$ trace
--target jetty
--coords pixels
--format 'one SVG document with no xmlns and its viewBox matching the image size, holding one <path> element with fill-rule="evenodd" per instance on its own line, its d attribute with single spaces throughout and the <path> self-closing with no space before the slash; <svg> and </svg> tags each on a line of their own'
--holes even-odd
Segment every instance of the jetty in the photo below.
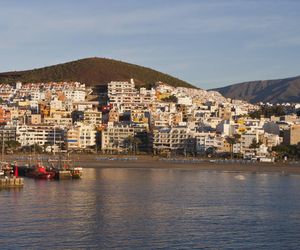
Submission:
<svg viewBox="0 0 300 250">
<path fill-rule="evenodd" d="M 24 179 L 19 177 L 19 169 L 16 163 L 15 164 L 11 164 L 3 162 L 0 162 L 0 189 L 7 188 L 19 188 L 24 186 Z"/>
<path fill-rule="evenodd" d="M 23 178 L 15 177 L 8 177 L 6 178 L 0 178 L 0 189 L 5 188 L 19 188 L 24 186 L 24 182 Z"/>
</svg>

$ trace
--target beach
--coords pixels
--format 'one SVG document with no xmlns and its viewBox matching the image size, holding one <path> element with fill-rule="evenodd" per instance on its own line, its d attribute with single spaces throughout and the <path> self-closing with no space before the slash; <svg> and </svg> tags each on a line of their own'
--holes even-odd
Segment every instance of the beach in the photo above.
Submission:
<svg viewBox="0 0 300 250">
<path fill-rule="evenodd" d="M 196 158 L 164 158 L 156 156 L 145 156 L 137 155 L 139 156 L 129 155 L 71 155 L 68 159 L 75 163 L 75 165 L 85 168 L 139 168 L 168 169 L 196 170 L 211 171 L 219 171 L 244 173 L 269 173 L 292 174 L 300 174 L 300 162 L 276 162 L 272 163 L 252 162 L 241 160 L 206 159 Z M 11 162 L 15 161 L 20 165 L 27 164 L 29 155 L 7 155 L 5 158 L 6 161 Z M 48 158 L 54 158 L 50 155 L 40 155 L 35 157 L 35 159 L 39 159 L 46 163 Z M 33 159 L 32 162 L 37 161 Z"/>
<path fill-rule="evenodd" d="M 295 165 L 284 163 L 246 163 L 224 162 L 210 162 L 209 160 L 201 162 L 189 162 L 185 158 L 185 161 L 180 158 L 176 160 L 172 160 L 157 158 L 143 157 L 136 160 L 100 160 L 96 161 L 86 160 L 79 160 L 79 164 L 83 167 L 89 167 L 112 168 L 136 168 L 171 169 L 193 170 L 214 171 L 238 172 L 257 173 L 270 173 L 293 174 L 300 174 L 300 165 Z"/>
</svg>

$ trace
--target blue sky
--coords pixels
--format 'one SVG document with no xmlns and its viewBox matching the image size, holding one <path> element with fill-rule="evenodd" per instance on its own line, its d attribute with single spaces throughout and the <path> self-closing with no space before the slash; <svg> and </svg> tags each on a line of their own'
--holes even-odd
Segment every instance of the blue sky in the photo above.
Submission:
<svg viewBox="0 0 300 250">
<path fill-rule="evenodd" d="M 75 1 L 77 0 L 26 1 L 0 0 L 0 72 L 36 68 L 92 56 L 112 58 L 149 67 L 173 75 L 205 89 L 227 85 L 233 83 L 251 80 L 272 79 L 300 75 L 300 1 L 294 0 L 246 0 L 242 1 L 228 0 L 151 0 L 147 1 L 135 0 L 104 1 L 96 0 Z"/>
</svg>

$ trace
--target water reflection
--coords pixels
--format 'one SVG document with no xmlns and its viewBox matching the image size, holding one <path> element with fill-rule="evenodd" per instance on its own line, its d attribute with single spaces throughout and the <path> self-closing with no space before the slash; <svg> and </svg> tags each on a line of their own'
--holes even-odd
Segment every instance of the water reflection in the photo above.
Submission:
<svg viewBox="0 0 300 250">
<path fill-rule="evenodd" d="M 294 248 L 298 241 L 300 225 L 299 215 L 300 199 L 299 189 L 300 185 L 298 176 L 243 174 L 244 180 L 238 180 L 235 173 L 206 172 L 194 170 L 150 169 L 86 169 L 82 181 L 37 181 L 26 178 L 24 188 L 18 192 L 10 191 L 0 192 L 0 243 L 8 248 L 43 248 L 56 249 L 69 248 L 142 248 L 189 248 L 193 247 L 230 248 L 259 248 L 263 246 L 270 248 Z"/>
</svg>

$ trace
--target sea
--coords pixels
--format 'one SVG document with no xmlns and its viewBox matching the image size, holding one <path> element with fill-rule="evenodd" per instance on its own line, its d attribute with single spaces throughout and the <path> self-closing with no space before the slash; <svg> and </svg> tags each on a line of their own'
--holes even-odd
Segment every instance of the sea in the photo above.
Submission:
<svg viewBox="0 0 300 250">
<path fill-rule="evenodd" d="M 25 186 L 21 189 L 0 190 L 0 249 L 300 249 L 300 176 L 276 173 L 266 174 L 256 174 L 176 169 L 152 169 L 143 167 L 131 169 L 127 168 L 86 168 L 82 180 L 47 181 L 43 180 L 25 179 Z"/>
</svg>

